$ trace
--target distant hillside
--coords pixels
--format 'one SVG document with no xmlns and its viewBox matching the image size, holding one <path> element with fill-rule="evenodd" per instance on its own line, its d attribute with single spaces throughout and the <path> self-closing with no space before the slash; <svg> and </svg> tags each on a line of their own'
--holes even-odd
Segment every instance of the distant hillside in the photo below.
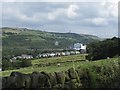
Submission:
<svg viewBox="0 0 120 90">
<path fill-rule="evenodd" d="M 38 30 L 33 30 L 25 28 L 17 28 L 3 27 L 2 30 L 3 34 L 2 35 L 3 53 L 3 56 L 14 55 L 19 54 L 17 55 L 24 53 L 22 54 L 26 53 L 30 53 L 31 55 L 31 51 L 37 50 L 41 50 L 46 49 L 44 50 L 55 49 L 65 49 L 77 42 L 80 42 L 84 44 L 88 44 L 88 43 L 100 40 L 101 39 L 96 36 L 90 35 L 79 34 L 71 33 L 61 33 L 47 32 L 40 30 L 42 31 Z M 58 44 L 56 47 L 55 42 L 59 43 Z M 33 53 L 35 53 L 34 51 Z"/>
</svg>

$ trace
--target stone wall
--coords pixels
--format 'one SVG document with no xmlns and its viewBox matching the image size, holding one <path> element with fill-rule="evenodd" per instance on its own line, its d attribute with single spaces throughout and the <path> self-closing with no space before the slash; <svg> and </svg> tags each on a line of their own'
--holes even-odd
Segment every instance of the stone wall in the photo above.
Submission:
<svg viewBox="0 0 120 90">
<path fill-rule="evenodd" d="M 97 78 L 92 77 L 90 73 L 92 73 L 87 69 L 83 69 L 77 68 L 79 69 L 74 70 L 74 68 L 70 68 L 70 69 L 66 71 L 50 73 L 44 72 L 34 72 L 30 74 L 23 74 L 19 72 L 12 72 L 10 76 L 8 77 L 3 77 L 2 80 L 2 89 L 5 90 L 9 88 L 19 88 L 21 90 L 28 90 L 32 88 L 38 89 L 38 90 L 42 88 L 52 88 L 52 90 L 56 89 L 65 88 L 73 90 L 75 88 L 93 88 L 95 84 L 98 88 L 103 86 L 104 87 L 106 87 L 110 85 L 111 84 L 104 86 L 105 85 L 106 81 L 105 83 L 102 81 L 105 81 L 103 77 L 103 80 L 102 80 L 99 78 L 103 75 L 96 77 Z M 113 82 L 114 83 L 118 83 L 114 85 L 114 86 L 118 84 L 118 86 L 116 86 L 118 89 L 119 83 L 118 82 L 114 80 Z M 99 73 L 100 72 L 101 68 L 97 68 L 97 72 Z M 96 82 L 92 82 L 94 81 L 92 79 L 94 78 L 94 80 L 96 80 Z M 93 69 L 95 68 L 94 66 Z M 113 79 L 115 78 L 110 78 Z M 105 75 L 107 75 L 106 73 Z M 99 69 L 99 72 L 98 71 Z"/>
<path fill-rule="evenodd" d="M 74 70 L 73 68 L 70 69 L 66 71 L 58 72 L 51 73 L 43 72 L 34 72 L 31 74 L 24 74 L 17 72 L 12 72 L 10 76 L 8 77 L 3 77 L 2 80 L 2 86 L 3 90 L 7 88 L 17 88 L 22 89 L 35 88 L 39 89 L 40 88 L 50 88 L 54 89 L 61 88 L 82 88 L 84 87 L 84 83 L 87 83 L 87 80 L 89 80 L 89 76 L 87 76 L 87 72 L 86 71 L 86 75 L 83 75 L 81 74 L 82 72 L 78 70 Z M 82 84 L 81 82 L 80 78 L 81 80 L 82 78 Z M 87 87 L 86 85 L 85 87 Z M 89 87 L 89 84 L 88 85 Z"/>
</svg>

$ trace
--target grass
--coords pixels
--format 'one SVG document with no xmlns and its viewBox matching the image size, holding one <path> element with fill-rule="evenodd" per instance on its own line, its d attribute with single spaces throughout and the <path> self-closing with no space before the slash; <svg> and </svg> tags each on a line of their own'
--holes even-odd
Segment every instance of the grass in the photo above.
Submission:
<svg viewBox="0 0 120 90">
<path fill-rule="evenodd" d="M 8 70 L 0 72 L 1 75 L 4 76 L 9 76 L 11 72 L 16 71 L 18 71 L 24 73 L 32 73 L 34 71 L 45 71 L 49 72 L 60 71 L 67 70 L 69 68 L 73 67 L 73 62 L 72 64 L 73 60 L 75 65 L 76 64 L 75 66 L 77 67 L 79 64 L 80 63 L 75 61 L 78 61 L 85 60 L 85 56 L 88 54 L 80 54 L 76 55 L 66 56 L 56 57 L 50 58 L 46 58 L 31 60 L 32 62 L 32 67 L 22 68 L 14 70 Z M 45 67 L 40 66 L 40 65 L 44 65 L 47 64 L 45 65 L 50 64 L 49 66 L 45 66 Z M 58 68 L 57 63 L 61 63 L 61 64 Z"/>
<path fill-rule="evenodd" d="M 10 32 L 13 33 L 20 33 L 20 31 L 19 30 L 7 29 L 2 30 L 6 33 Z"/>
<path fill-rule="evenodd" d="M 45 58 L 33 60 L 32 61 L 33 66 L 39 64 L 43 64 L 56 63 L 61 62 L 74 61 L 85 60 L 85 56 L 88 54 L 80 54 L 82 55 L 77 55 L 65 56 L 57 57 L 49 58 Z"/>
<path fill-rule="evenodd" d="M 55 72 L 56 71 L 57 72 L 67 70 L 70 68 L 72 68 L 73 64 L 74 63 L 69 62 L 68 62 L 61 64 L 61 66 L 54 65 L 42 67 L 31 67 L 23 68 L 16 70 L 10 70 L 4 71 L 2 72 L 2 76 L 9 76 L 11 72 L 16 71 L 22 72 L 23 73 L 27 73 L 25 74 L 29 73 L 32 73 L 34 71 L 39 71 L 37 72 L 45 71 L 50 73 L 51 72 Z M 81 62 L 75 62 L 75 64 L 74 62 L 76 68 L 79 67 L 79 66 Z"/>
<path fill-rule="evenodd" d="M 118 65 L 118 63 L 120 60 L 117 58 L 106 59 L 95 61 L 79 61 L 83 59 L 84 56 L 85 58 L 85 55 L 73 55 L 71 56 L 58 57 L 52 58 L 48 58 L 40 59 L 32 60 L 32 62 L 33 66 L 31 67 L 24 68 L 13 70 L 8 70 L 0 72 L 0 75 L 5 76 L 9 76 L 11 72 L 16 71 L 22 72 L 23 73 L 27 73 L 25 74 L 30 73 L 32 73 L 34 71 L 39 71 L 37 72 L 45 71 L 49 73 L 54 72 L 56 72 L 68 70 L 68 69 L 73 67 L 73 65 L 75 69 L 80 68 L 84 68 L 91 69 L 92 66 L 100 66 L 100 67 L 104 66 L 109 67 L 114 65 Z M 55 64 L 50 64 L 52 65 L 42 67 L 41 65 L 41 67 L 36 65 L 40 64 L 44 64 L 46 63 L 53 63 Z M 57 66 L 58 61 L 59 62 L 62 62 L 60 66 Z M 68 62 L 66 61 L 71 61 L 70 60 L 74 62 Z"/>
</svg>

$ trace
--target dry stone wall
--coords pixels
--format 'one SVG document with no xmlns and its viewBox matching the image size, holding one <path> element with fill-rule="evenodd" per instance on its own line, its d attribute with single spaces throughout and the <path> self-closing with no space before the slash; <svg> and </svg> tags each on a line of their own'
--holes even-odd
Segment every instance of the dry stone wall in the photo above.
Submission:
<svg viewBox="0 0 120 90">
<path fill-rule="evenodd" d="M 31 88 L 38 88 L 36 89 L 45 88 L 50 88 L 54 89 L 65 88 L 83 88 L 83 84 L 80 81 L 81 76 L 80 78 L 78 72 L 79 71 L 77 71 L 72 68 L 66 71 L 58 72 L 51 73 L 43 72 L 34 72 L 31 74 L 23 74 L 19 72 L 12 72 L 10 76 L 8 77 L 3 77 L 2 80 L 2 89 L 4 90 L 10 88 L 18 88 L 24 90 Z M 83 79 L 88 77 L 82 77 Z"/>
<path fill-rule="evenodd" d="M 12 88 L 16 88 L 20 90 L 25 90 L 34 89 L 38 90 L 43 89 L 49 89 L 49 88 L 53 90 L 62 89 L 60 88 L 67 90 L 65 89 L 74 90 L 74 88 L 91 88 L 98 87 L 96 88 L 107 87 L 111 87 L 120 88 L 119 83 L 120 85 L 120 79 L 119 77 L 120 73 L 116 74 L 116 75 L 114 74 L 116 77 L 111 78 L 113 77 L 106 76 L 109 74 L 104 73 L 99 76 L 95 78 L 95 74 L 94 77 L 89 70 L 84 68 L 85 69 L 81 69 L 79 68 L 75 70 L 74 68 L 70 68 L 69 70 L 65 71 L 51 73 L 43 72 L 34 72 L 30 74 L 23 74 L 19 72 L 12 72 L 10 76 L 8 77 L 3 77 L 2 80 L 2 90 L 7 90 Z M 97 73 L 96 75 L 100 74 L 101 70 L 101 67 L 96 67 L 96 71 Z M 107 83 L 106 80 L 113 80 Z M 105 81 L 104 78 L 105 76 L 109 78 L 107 79 L 105 77 Z M 95 67 L 92 68 L 95 69 Z M 116 70 L 118 71 L 117 68 Z M 98 71 L 99 69 L 99 73 Z M 110 70 L 109 72 L 111 72 Z"/>
</svg>

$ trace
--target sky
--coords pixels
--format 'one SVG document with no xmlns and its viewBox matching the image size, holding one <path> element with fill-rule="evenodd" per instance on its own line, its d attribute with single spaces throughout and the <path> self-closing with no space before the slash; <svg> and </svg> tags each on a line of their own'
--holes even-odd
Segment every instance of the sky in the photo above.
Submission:
<svg viewBox="0 0 120 90">
<path fill-rule="evenodd" d="M 104 38 L 110 38 L 114 36 L 118 36 L 118 3 L 108 2 L 105 1 L 99 2 L 56 2 L 15 2 L 15 0 L 9 0 L 12 2 L 8 2 L 8 0 L 5 1 L 7 2 L 3 2 L 2 5 L 2 26 L 5 27 L 16 27 L 25 28 L 36 29 L 51 32 L 60 32 L 64 33 L 68 32 L 82 34 L 86 34 L 95 35 Z"/>
</svg>

